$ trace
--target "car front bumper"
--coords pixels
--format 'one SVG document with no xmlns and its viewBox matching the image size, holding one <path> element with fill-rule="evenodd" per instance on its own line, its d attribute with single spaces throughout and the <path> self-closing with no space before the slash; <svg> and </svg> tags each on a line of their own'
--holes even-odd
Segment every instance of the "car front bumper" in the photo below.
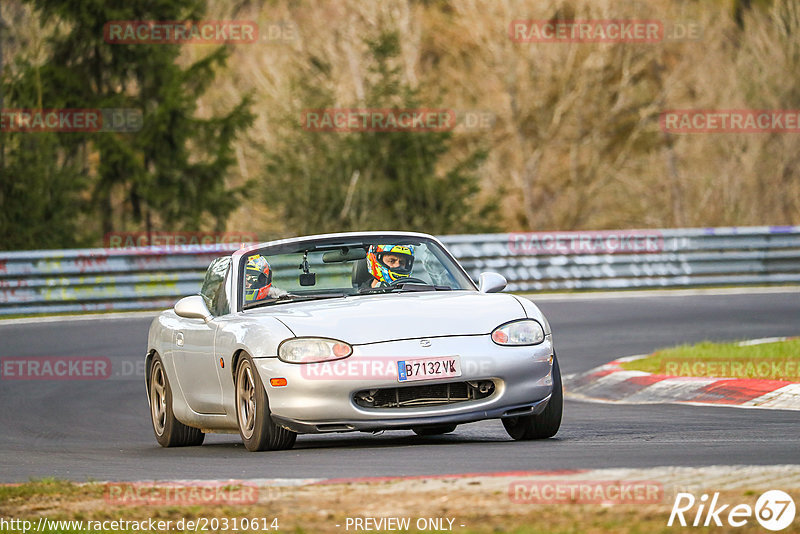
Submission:
<svg viewBox="0 0 800 534">
<path fill-rule="evenodd" d="M 542 343 L 534 346 L 508 347 L 496 345 L 488 335 L 428 338 L 429 346 L 423 346 L 420 339 L 414 339 L 355 346 L 352 356 L 343 360 L 312 364 L 288 364 L 276 358 L 257 358 L 256 365 L 266 389 L 273 419 L 279 424 L 296 432 L 311 433 L 405 429 L 423 425 L 458 424 L 487 419 L 540 413 L 546 406 L 552 392 L 552 338 L 549 334 Z M 394 388 L 491 379 L 495 390 L 485 398 L 432 406 L 374 408 L 357 405 L 353 396 L 364 389 Z M 443 378 L 405 383 L 397 381 L 397 360 L 459 356 L 463 375 L 456 378 Z M 271 378 L 286 378 L 287 386 L 274 387 L 270 383 Z"/>
</svg>

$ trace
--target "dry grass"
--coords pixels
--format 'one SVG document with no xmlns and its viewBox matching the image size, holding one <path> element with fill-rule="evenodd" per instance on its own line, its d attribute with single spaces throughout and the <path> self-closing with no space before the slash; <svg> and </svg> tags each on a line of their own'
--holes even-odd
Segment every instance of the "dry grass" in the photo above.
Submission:
<svg viewBox="0 0 800 534">
<path fill-rule="evenodd" d="M 665 109 L 706 108 L 757 108 L 790 109 L 800 107 L 800 92 L 791 78 L 800 60 L 800 8 L 789 0 L 777 0 L 771 12 L 747 14 L 743 33 L 735 26 L 728 1 L 695 3 L 579 0 L 552 3 L 513 1 L 414 2 L 397 0 L 377 2 L 277 2 L 267 7 L 250 7 L 234 15 L 265 21 L 291 20 L 300 31 L 296 41 L 239 48 L 206 105 L 213 106 L 249 91 L 257 96 L 258 123 L 240 146 L 240 170 L 245 177 L 257 174 L 259 155 L 252 142 L 268 144 L 281 133 L 274 122 L 278 114 L 294 107 L 291 78 L 308 74 L 310 57 L 330 63 L 340 106 L 358 105 L 366 58 L 365 38 L 373 38 L 382 30 L 398 30 L 403 42 L 402 69 L 408 81 L 419 87 L 431 103 L 462 110 L 487 110 L 497 118 L 488 131 L 460 131 L 454 154 L 467 152 L 480 141 L 488 142 L 492 152 L 482 174 L 486 191 L 504 190 L 504 228 L 511 230 L 782 224 L 800 224 L 800 145 L 797 134 L 715 134 L 665 135 L 659 130 L 658 114 Z M 702 40 L 650 44 L 514 43 L 508 37 L 509 23 L 516 19 L 544 19 L 558 16 L 579 19 L 631 18 L 690 23 L 702 28 Z M 282 233 L 278 210 L 260 207 L 262 231 Z M 220 16 L 234 16 L 219 4 L 211 9 Z"/>
<path fill-rule="evenodd" d="M 0 491 L 0 516 L 38 521 L 41 516 L 51 520 L 70 520 L 97 521 L 122 519 L 130 521 L 140 521 L 148 519 L 177 521 L 204 518 L 259 518 L 278 519 L 280 531 L 326 533 L 344 532 L 347 518 L 409 517 L 414 524 L 419 518 L 453 518 L 453 531 L 465 534 L 509 532 L 524 534 L 545 533 L 618 533 L 673 532 L 680 527 L 666 525 L 674 499 L 673 493 L 666 491 L 662 502 L 651 504 L 524 504 L 512 502 L 507 491 L 508 480 L 472 479 L 464 482 L 453 480 L 431 481 L 405 481 L 262 488 L 257 503 L 244 505 L 184 506 L 175 505 L 129 506 L 110 504 L 105 500 L 103 486 L 99 484 L 79 485 L 62 482 L 33 483 Z M 719 503 L 753 503 L 761 492 L 741 489 L 721 489 Z M 746 533 L 763 531 L 752 517 L 747 525 L 735 531 Z M 797 532 L 797 528 L 790 527 L 782 532 Z M 794 499 L 798 498 L 797 491 L 789 490 Z M 53 486 L 58 486 L 61 492 L 53 492 Z"/>
</svg>

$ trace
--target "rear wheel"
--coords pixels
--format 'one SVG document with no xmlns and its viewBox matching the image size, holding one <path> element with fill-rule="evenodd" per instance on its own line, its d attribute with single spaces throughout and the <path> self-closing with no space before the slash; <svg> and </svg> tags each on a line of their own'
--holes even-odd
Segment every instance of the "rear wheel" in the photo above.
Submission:
<svg viewBox="0 0 800 534">
<path fill-rule="evenodd" d="M 424 426 L 412 428 L 412 431 L 419 436 L 429 436 L 445 434 L 452 432 L 456 429 L 457 425 L 453 424 L 449 425 L 446 425 L 442 425 Z"/>
<path fill-rule="evenodd" d="M 194 446 L 201 445 L 204 439 L 204 434 L 199 429 L 185 425 L 175 418 L 173 410 L 173 397 L 170 385 L 159 354 L 155 354 L 153 358 L 150 375 L 150 398 L 151 420 L 156 438 L 159 444 L 164 447 Z"/>
<path fill-rule="evenodd" d="M 535 415 L 511 417 L 502 420 L 507 433 L 515 440 L 529 440 L 550 438 L 558 432 L 562 418 L 563 406 L 563 392 L 560 371 L 557 359 L 554 353 L 552 370 L 553 388 L 550 400 L 542 413 Z"/>
<path fill-rule="evenodd" d="M 251 451 L 275 450 L 292 449 L 296 439 L 296 433 L 290 431 L 275 424 L 270 415 L 268 400 L 265 389 L 251 358 L 245 354 L 239 361 L 236 374 L 236 407 L 237 419 L 241 438 L 247 449 Z"/>
</svg>

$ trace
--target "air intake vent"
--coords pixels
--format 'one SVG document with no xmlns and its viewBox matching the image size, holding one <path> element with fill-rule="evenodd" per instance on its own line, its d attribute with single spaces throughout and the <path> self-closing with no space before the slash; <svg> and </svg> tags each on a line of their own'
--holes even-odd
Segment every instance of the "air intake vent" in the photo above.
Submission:
<svg viewBox="0 0 800 534">
<path fill-rule="evenodd" d="M 480 381 L 441 383 L 436 384 L 365 390 L 357 392 L 354 396 L 355 403 L 360 407 L 385 409 L 445 405 L 481 399 L 488 397 L 496 390 L 493 381 L 482 380 Z"/>
</svg>

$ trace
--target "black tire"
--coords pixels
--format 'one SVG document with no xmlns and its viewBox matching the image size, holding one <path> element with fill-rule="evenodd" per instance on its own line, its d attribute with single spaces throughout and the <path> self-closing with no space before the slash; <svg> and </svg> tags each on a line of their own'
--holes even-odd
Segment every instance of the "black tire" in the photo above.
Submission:
<svg viewBox="0 0 800 534">
<path fill-rule="evenodd" d="M 244 353 L 237 366 L 235 384 L 235 390 L 236 412 L 240 435 L 245 446 L 249 451 L 280 450 L 291 449 L 295 442 L 297 434 L 275 424 L 270 415 L 268 399 L 264 386 L 250 356 Z"/>
<path fill-rule="evenodd" d="M 170 384 L 161 359 L 159 355 L 155 354 L 151 363 L 149 387 L 151 421 L 156 439 L 162 447 L 200 446 L 203 442 L 205 434 L 199 429 L 185 425 L 175 418 L 173 410 L 173 397 Z"/>
<path fill-rule="evenodd" d="M 416 435 L 421 436 L 431 436 L 445 434 L 452 432 L 456 429 L 457 425 L 453 424 L 444 424 L 440 425 L 415 427 L 411 429 Z"/>
<path fill-rule="evenodd" d="M 503 424 L 509 436 L 515 440 L 529 440 L 550 438 L 558 432 L 561 423 L 563 410 L 563 394 L 560 370 L 557 359 L 554 352 L 552 373 L 553 377 L 553 392 L 544 411 L 537 415 L 511 417 L 503 419 Z"/>
</svg>

